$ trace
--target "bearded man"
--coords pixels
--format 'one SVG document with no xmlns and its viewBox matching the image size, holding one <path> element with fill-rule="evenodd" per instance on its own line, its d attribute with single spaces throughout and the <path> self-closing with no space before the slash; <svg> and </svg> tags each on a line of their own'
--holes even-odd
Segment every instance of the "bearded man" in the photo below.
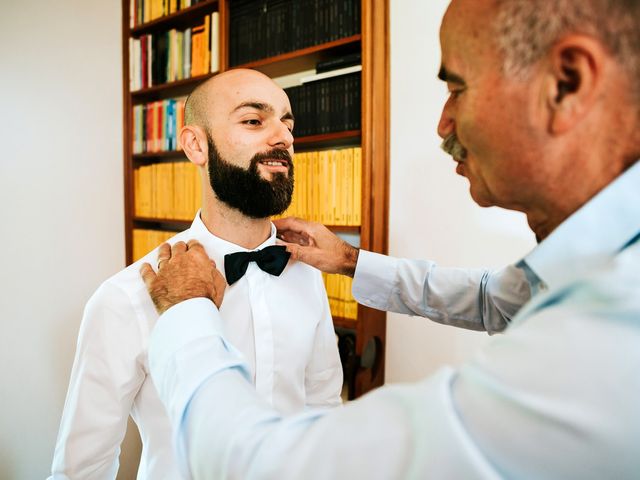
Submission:
<svg viewBox="0 0 640 480">
<path fill-rule="evenodd" d="M 227 333 L 251 366 L 250 378 L 264 403 L 284 415 L 302 411 L 305 407 L 326 408 L 341 404 L 342 371 L 326 294 L 320 272 L 300 262 L 290 262 L 285 247 L 275 246 L 276 231 L 269 217 L 284 212 L 290 203 L 293 190 L 293 116 L 287 94 L 265 75 L 252 70 L 230 70 L 203 83 L 192 92 L 185 106 L 185 126 L 180 133 L 181 144 L 188 159 L 200 168 L 203 185 L 202 207 L 189 229 L 169 240 L 174 249 L 185 251 L 189 240 L 198 240 L 215 264 L 226 272 L 227 289 L 221 317 L 228 318 Z M 118 454 L 130 413 L 138 426 L 144 446 L 137 479 L 181 479 L 171 440 L 171 425 L 150 376 L 147 355 L 148 336 L 159 315 L 138 272 L 142 264 L 163 256 L 164 245 L 104 282 L 88 302 L 84 315 L 52 468 L 52 478 L 114 479 L 118 469 Z"/>
</svg>

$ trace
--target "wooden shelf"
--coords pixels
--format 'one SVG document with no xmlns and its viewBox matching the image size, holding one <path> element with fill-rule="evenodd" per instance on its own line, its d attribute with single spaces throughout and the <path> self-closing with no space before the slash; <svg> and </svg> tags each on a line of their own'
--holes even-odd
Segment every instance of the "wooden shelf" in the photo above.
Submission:
<svg viewBox="0 0 640 480">
<path fill-rule="evenodd" d="M 359 145 L 361 137 L 361 130 L 354 130 L 337 132 L 299 137 L 295 138 L 295 129 L 294 132 L 294 147 L 296 151 L 309 150 L 329 146 Z"/>
<path fill-rule="evenodd" d="M 188 161 L 188 160 L 183 150 L 176 151 L 171 151 L 147 153 L 135 154 L 132 155 L 132 160 L 134 167 L 135 167 L 157 163 L 181 161 Z"/>
<path fill-rule="evenodd" d="M 301 71 L 315 68 L 316 63 L 329 57 L 343 54 L 349 52 L 359 50 L 362 35 L 358 34 L 333 41 L 308 47 L 290 52 L 245 63 L 229 67 L 232 68 L 249 68 L 258 70 L 271 77 L 277 77 Z"/>
<path fill-rule="evenodd" d="M 207 0 L 191 7 L 186 8 L 169 15 L 161 17 L 152 21 L 136 26 L 130 29 L 130 36 L 137 37 L 141 35 L 163 31 L 175 28 L 187 28 L 192 24 L 194 20 L 198 19 L 211 12 L 216 11 L 213 7 L 217 7 L 218 0 Z"/>
<path fill-rule="evenodd" d="M 156 225 L 173 226 L 172 230 L 177 229 L 183 230 L 188 228 L 192 225 L 192 220 L 185 220 L 166 218 L 143 217 L 133 216 L 133 222 L 139 224 L 145 224 L 149 228 Z M 335 232 L 353 233 L 355 234 L 359 233 L 361 226 L 326 225 L 328 226 L 326 227 Z"/>
<path fill-rule="evenodd" d="M 333 322 L 335 327 L 350 329 L 355 330 L 357 327 L 357 320 L 348 318 L 333 316 Z"/>
<path fill-rule="evenodd" d="M 194 86 L 198 83 L 216 75 L 219 72 L 210 73 L 172 82 L 161 84 L 146 88 L 130 92 L 132 103 L 135 104 L 143 103 L 173 96 L 177 96 L 189 94 Z"/>
</svg>

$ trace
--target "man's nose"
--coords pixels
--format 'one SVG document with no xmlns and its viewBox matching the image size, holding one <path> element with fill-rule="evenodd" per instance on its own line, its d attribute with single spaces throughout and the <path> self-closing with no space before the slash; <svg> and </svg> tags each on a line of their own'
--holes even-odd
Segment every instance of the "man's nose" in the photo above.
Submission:
<svg viewBox="0 0 640 480">
<path fill-rule="evenodd" d="M 448 99 L 443 108 L 437 129 L 437 132 L 440 137 L 444 139 L 450 135 L 455 132 L 455 122 L 453 117 L 450 111 L 451 109 L 449 100 Z"/>
<path fill-rule="evenodd" d="M 281 122 L 274 128 L 270 140 L 270 146 L 278 146 L 284 149 L 288 149 L 293 144 L 294 138 L 292 133 L 287 125 Z"/>
</svg>

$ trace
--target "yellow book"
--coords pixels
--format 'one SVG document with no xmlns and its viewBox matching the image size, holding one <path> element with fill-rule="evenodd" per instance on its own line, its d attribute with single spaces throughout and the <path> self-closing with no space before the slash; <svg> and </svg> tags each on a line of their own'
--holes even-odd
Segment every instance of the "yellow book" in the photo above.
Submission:
<svg viewBox="0 0 640 480">
<path fill-rule="evenodd" d="M 138 186 L 139 196 L 139 210 L 135 215 L 142 217 L 150 217 L 151 205 L 151 166 L 141 166 L 138 170 L 138 174 L 139 182 Z"/>
<path fill-rule="evenodd" d="M 204 21 L 204 30 L 202 38 L 203 40 L 202 47 L 203 45 L 202 60 L 202 69 L 201 74 L 210 73 L 211 45 L 210 43 L 211 39 L 211 17 L 208 15 L 206 15 Z"/>
<path fill-rule="evenodd" d="M 191 40 L 192 44 L 191 49 L 191 78 L 202 74 L 201 65 L 202 34 L 204 27 L 202 26 L 196 26 L 192 28 Z"/>
<path fill-rule="evenodd" d="M 354 148 L 353 158 L 354 166 L 353 172 L 354 184 L 353 194 L 354 214 L 353 225 L 361 226 L 362 204 L 362 191 L 361 187 L 362 183 L 362 151 L 360 147 Z"/>
<path fill-rule="evenodd" d="M 192 168 L 193 173 L 194 185 L 194 201 L 192 210 L 191 215 L 192 219 L 195 215 L 195 214 L 200 207 L 202 200 L 202 182 L 200 176 L 199 167 L 193 165 L 193 170 Z"/>
<path fill-rule="evenodd" d="M 342 195 L 343 215 L 343 225 L 353 225 L 353 192 L 354 188 L 353 181 L 353 148 L 345 148 L 342 152 L 342 178 L 340 179 Z"/>
<path fill-rule="evenodd" d="M 352 197 L 352 189 L 350 183 L 350 178 L 352 174 L 352 166 L 349 165 L 349 158 L 351 149 L 343 149 L 339 151 L 340 153 L 339 166 L 340 172 L 339 187 L 338 191 L 340 192 L 340 221 L 339 225 L 349 225 L 349 215 L 350 201 Z"/>
<path fill-rule="evenodd" d="M 318 209 L 318 199 L 319 195 L 318 188 L 319 183 L 318 179 L 317 152 L 307 152 L 308 167 L 307 174 L 309 193 L 309 199 L 308 220 L 313 221 L 318 221 L 317 213 Z"/>
<path fill-rule="evenodd" d="M 184 195 L 183 194 L 184 187 L 183 178 L 184 162 L 175 162 L 173 165 L 174 179 L 173 200 L 175 219 L 185 219 Z"/>
<path fill-rule="evenodd" d="M 324 150 L 319 152 L 318 153 L 320 186 L 319 191 L 320 198 L 319 205 L 320 208 L 319 213 L 319 221 L 324 224 L 328 223 L 327 217 L 328 217 L 328 208 L 327 202 L 329 194 L 329 181 L 328 177 L 329 173 L 328 151 Z"/>
</svg>

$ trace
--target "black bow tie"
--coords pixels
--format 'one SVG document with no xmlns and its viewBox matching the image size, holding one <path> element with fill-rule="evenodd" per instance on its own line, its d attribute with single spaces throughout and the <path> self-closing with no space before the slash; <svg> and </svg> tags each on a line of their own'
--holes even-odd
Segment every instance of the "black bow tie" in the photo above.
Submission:
<svg viewBox="0 0 640 480">
<path fill-rule="evenodd" d="M 225 255 L 224 260 L 225 273 L 228 284 L 231 285 L 241 278 L 246 272 L 249 262 L 255 261 L 260 269 L 275 276 L 279 276 L 286 266 L 290 256 L 290 253 L 286 251 L 286 247 L 282 246 L 270 246 L 261 250 L 249 252 L 239 252 Z"/>
</svg>

